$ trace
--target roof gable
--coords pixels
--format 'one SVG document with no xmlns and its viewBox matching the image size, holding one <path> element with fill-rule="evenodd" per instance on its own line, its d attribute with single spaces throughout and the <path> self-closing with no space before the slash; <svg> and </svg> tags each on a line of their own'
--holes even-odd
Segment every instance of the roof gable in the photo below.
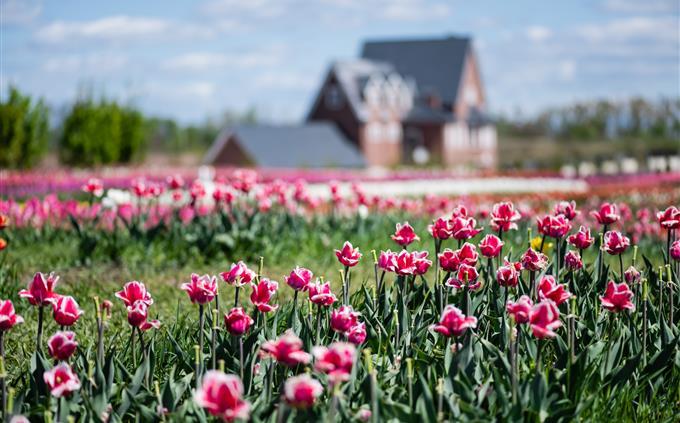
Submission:
<svg viewBox="0 0 680 423">
<path fill-rule="evenodd" d="M 438 95 L 443 102 L 452 104 L 456 102 L 460 82 L 462 78 L 466 59 L 471 43 L 469 38 L 463 37 L 448 37 L 437 39 L 393 40 L 379 41 L 369 41 L 364 44 L 361 55 L 365 59 L 380 61 L 389 63 L 405 78 L 412 77 L 415 81 L 419 92 L 426 94 L 432 93 Z"/>
</svg>

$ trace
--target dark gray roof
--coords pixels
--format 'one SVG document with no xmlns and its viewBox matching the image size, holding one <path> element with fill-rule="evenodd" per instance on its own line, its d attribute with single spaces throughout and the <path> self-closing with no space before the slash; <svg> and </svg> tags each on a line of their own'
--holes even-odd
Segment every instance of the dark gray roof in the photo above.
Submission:
<svg viewBox="0 0 680 423">
<path fill-rule="evenodd" d="M 451 111 L 440 108 L 433 108 L 420 102 L 417 102 L 404 119 L 405 122 L 412 123 L 442 123 L 451 122 L 455 120 L 454 114 Z"/>
<path fill-rule="evenodd" d="M 267 125 L 240 125 L 222 131 L 207 154 L 204 159 L 204 163 L 213 163 L 226 144 L 235 139 L 244 152 L 252 159 L 255 165 L 265 167 L 293 168 L 298 167 L 361 167 L 365 165 L 364 159 L 356 147 L 341 134 L 332 123 L 320 122 L 313 122 L 300 125 L 283 126 Z"/>
<path fill-rule="evenodd" d="M 369 41 L 365 43 L 361 54 L 363 58 L 390 63 L 404 77 L 414 77 L 419 93 L 436 94 L 446 103 L 454 103 L 458 92 L 458 88 L 463 72 L 465 57 L 468 52 L 471 41 L 466 37 L 452 37 L 428 39 Z"/>
</svg>

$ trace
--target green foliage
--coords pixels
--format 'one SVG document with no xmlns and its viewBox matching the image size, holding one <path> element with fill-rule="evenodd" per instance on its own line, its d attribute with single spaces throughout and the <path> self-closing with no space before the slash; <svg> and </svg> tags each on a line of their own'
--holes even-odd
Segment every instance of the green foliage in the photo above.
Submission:
<svg viewBox="0 0 680 423">
<path fill-rule="evenodd" d="M 103 100 L 97 103 L 91 99 L 87 99 L 76 102 L 64 122 L 61 136 L 59 142 L 59 151 L 61 161 L 69 165 L 90 166 L 132 162 L 142 159 L 145 153 L 146 141 L 143 117 L 140 112 L 130 107 L 120 105 L 115 102 Z"/>
<path fill-rule="evenodd" d="M 48 110 L 42 100 L 32 101 L 30 97 L 22 94 L 17 88 L 10 86 L 7 101 L 0 103 L 0 168 L 28 168 L 36 165 L 46 152 L 48 144 Z"/>
</svg>

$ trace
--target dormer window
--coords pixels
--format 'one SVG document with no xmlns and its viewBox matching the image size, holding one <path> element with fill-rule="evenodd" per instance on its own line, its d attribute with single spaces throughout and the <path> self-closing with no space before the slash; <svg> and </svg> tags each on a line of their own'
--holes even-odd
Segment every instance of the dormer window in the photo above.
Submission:
<svg viewBox="0 0 680 423">
<path fill-rule="evenodd" d="M 343 94 L 337 85 L 331 85 L 326 89 L 324 101 L 325 100 L 326 107 L 332 110 L 337 110 L 343 107 L 344 103 L 344 98 Z"/>
</svg>

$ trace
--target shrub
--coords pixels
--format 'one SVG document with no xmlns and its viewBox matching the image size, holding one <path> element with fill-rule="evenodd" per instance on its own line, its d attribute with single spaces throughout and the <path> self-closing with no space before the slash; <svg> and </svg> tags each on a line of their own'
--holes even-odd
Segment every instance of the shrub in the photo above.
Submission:
<svg viewBox="0 0 680 423">
<path fill-rule="evenodd" d="M 23 95 L 16 87 L 10 87 L 8 101 L 0 103 L 0 167 L 25 168 L 34 166 L 46 152 L 48 141 L 48 110 L 41 99 L 35 102 L 29 96 Z"/>
</svg>

